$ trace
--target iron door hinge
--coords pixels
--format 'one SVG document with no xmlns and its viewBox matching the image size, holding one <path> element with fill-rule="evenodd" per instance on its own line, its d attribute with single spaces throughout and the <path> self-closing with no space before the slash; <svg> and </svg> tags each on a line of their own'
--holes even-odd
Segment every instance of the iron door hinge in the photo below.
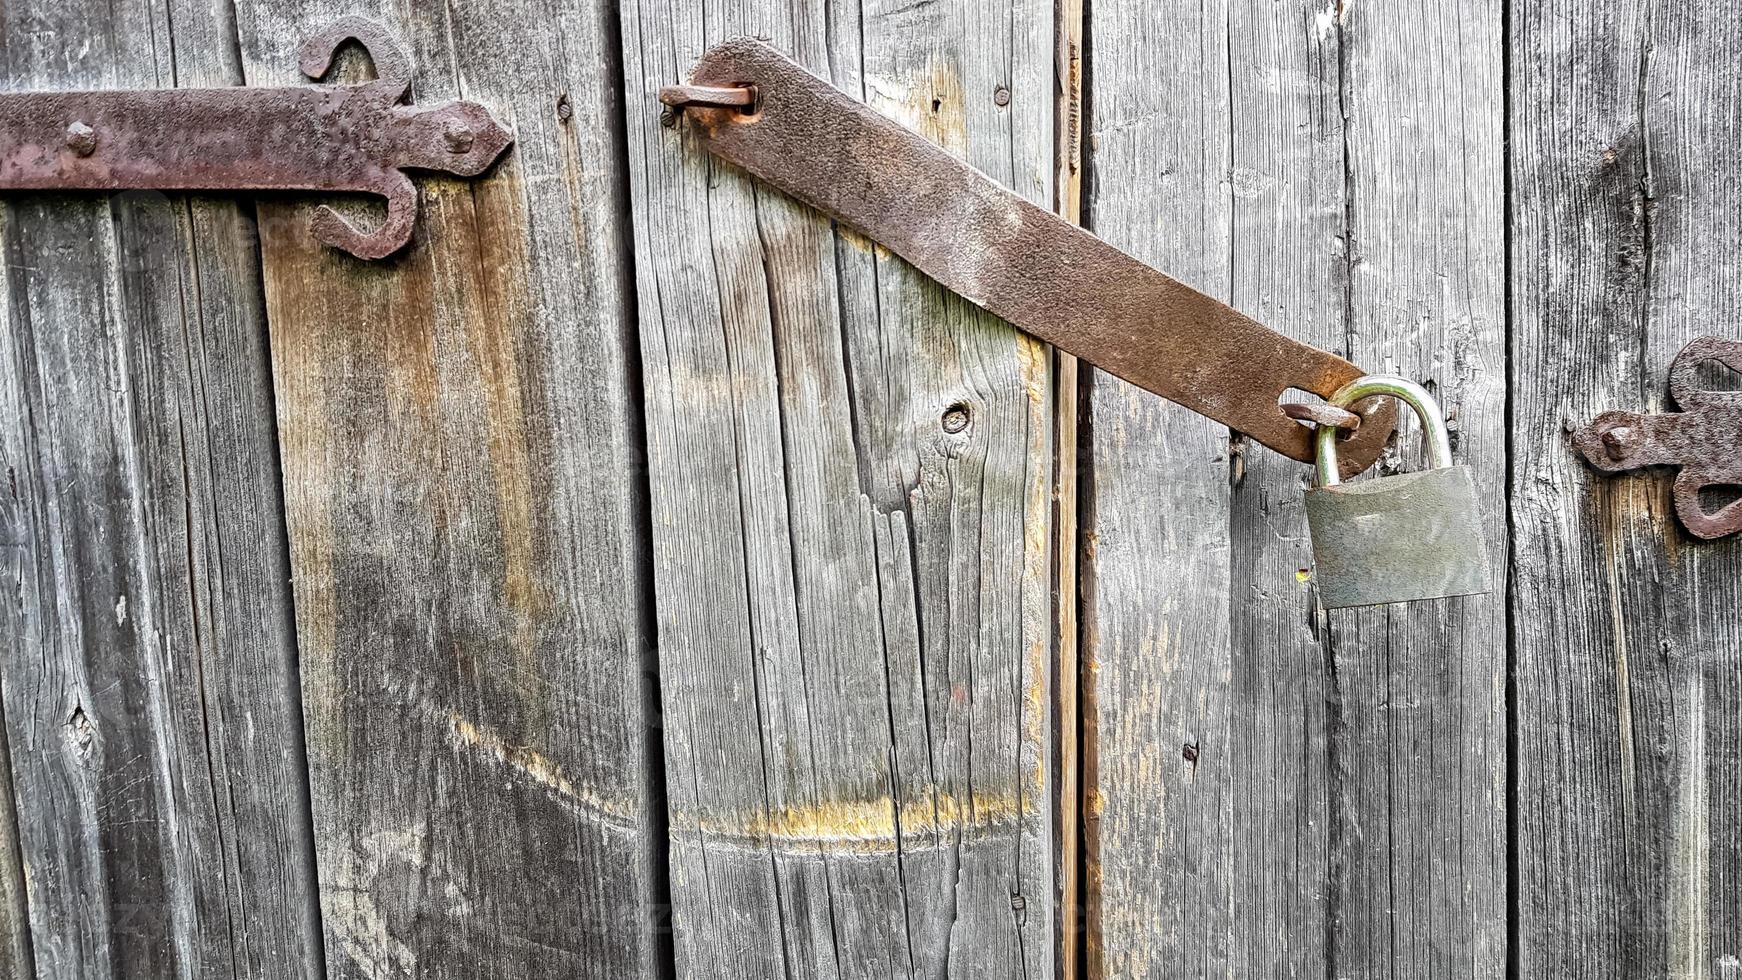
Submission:
<svg viewBox="0 0 1742 980">
<path fill-rule="evenodd" d="M 0 190 L 167 190 L 359 192 L 386 199 L 387 220 L 373 231 L 364 231 L 326 206 L 316 211 L 311 228 L 319 240 L 365 260 L 387 257 L 409 243 L 418 209 L 418 193 L 405 170 L 432 170 L 468 177 L 482 173 L 513 143 L 512 135 L 479 103 L 459 100 L 425 108 L 406 104 L 412 65 L 404 49 L 380 23 L 352 16 L 335 22 L 300 46 L 299 68 L 313 80 L 326 76 L 339 45 L 354 39 L 368 50 L 379 77 L 363 83 L 295 87 L 0 93 Z"/>
<path fill-rule="evenodd" d="M 1573 435 L 1573 443 L 1595 469 L 1608 474 L 1652 466 L 1679 467 L 1672 492 L 1677 515 L 1689 532 L 1704 540 L 1742 533 L 1742 500 L 1732 500 L 1708 511 L 1704 494 L 1724 488 L 1742 491 L 1742 391 L 1703 387 L 1698 373 L 1702 364 L 1711 360 L 1742 374 L 1742 341 L 1703 336 L 1686 345 L 1673 361 L 1669 374 L 1670 392 L 1681 411 L 1655 414 L 1620 411 L 1605 412 Z"/>
</svg>

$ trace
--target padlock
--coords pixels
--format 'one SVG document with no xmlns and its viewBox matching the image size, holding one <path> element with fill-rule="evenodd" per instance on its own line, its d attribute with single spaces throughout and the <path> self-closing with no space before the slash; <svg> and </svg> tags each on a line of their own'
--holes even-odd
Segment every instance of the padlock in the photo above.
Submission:
<svg viewBox="0 0 1742 980">
<path fill-rule="evenodd" d="M 1316 566 L 1315 576 L 1321 604 L 1328 609 L 1486 593 L 1490 590 L 1489 563 L 1472 473 L 1467 466 L 1453 465 L 1448 431 L 1438 403 L 1425 388 L 1403 377 L 1371 374 L 1344 386 L 1329 401 L 1343 409 L 1379 394 L 1395 397 L 1411 407 L 1420 419 L 1433 469 L 1342 484 L 1337 453 L 1338 428 L 1321 425 L 1317 431 L 1316 462 L 1319 486 L 1306 492 L 1306 507 Z"/>
</svg>

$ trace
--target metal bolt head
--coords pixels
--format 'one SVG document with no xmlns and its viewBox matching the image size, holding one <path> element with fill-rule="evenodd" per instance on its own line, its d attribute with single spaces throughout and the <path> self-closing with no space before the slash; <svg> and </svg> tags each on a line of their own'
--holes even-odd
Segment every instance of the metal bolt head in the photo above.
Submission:
<svg viewBox="0 0 1742 980">
<path fill-rule="evenodd" d="M 1006 106 L 1011 102 L 1011 93 L 1009 89 L 1003 85 L 999 85 L 995 90 L 994 95 L 994 101 L 996 105 L 1001 107 Z"/>
<path fill-rule="evenodd" d="M 93 154 L 97 146 L 97 139 L 94 129 L 82 121 L 75 121 L 67 127 L 65 137 L 67 147 L 80 157 L 87 157 Z"/>
<path fill-rule="evenodd" d="M 1639 440 L 1635 430 L 1627 426 L 1619 426 L 1602 433 L 1601 440 L 1607 455 L 1617 462 L 1625 460 L 1637 447 Z"/>
<path fill-rule="evenodd" d="M 559 95 L 556 105 L 556 114 L 559 121 L 567 123 L 573 116 L 573 109 L 568 95 L 566 93 Z"/>
<path fill-rule="evenodd" d="M 457 154 L 463 154 L 469 151 L 475 142 L 475 134 L 470 126 L 456 119 L 448 121 L 443 132 L 443 137 L 451 153 Z"/>
</svg>

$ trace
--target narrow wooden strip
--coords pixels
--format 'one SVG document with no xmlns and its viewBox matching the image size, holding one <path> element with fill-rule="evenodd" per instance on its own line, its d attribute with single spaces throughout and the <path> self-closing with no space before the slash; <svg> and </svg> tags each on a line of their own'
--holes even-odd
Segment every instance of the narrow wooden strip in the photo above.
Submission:
<svg viewBox="0 0 1742 980">
<path fill-rule="evenodd" d="M 1726 977 L 1742 974 L 1742 744 L 1742 542 L 1697 543 L 1676 524 L 1666 472 L 1600 476 L 1578 459 L 1564 434 L 1607 410 L 1665 411 L 1669 364 L 1684 344 L 1702 334 L 1738 336 L 1736 267 L 1742 231 L 1734 190 L 1742 172 L 1734 107 L 1742 95 L 1734 61 L 1742 35 L 1731 8 L 1714 2 L 1672 5 L 1616 0 L 1607 3 L 1512 5 L 1510 24 L 1514 340 L 1512 520 L 1515 528 L 1517 953 L 1519 976 L 1553 973 L 1593 978 Z"/>
<path fill-rule="evenodd" d="M 409 251 L 385 263 L 363 263 L 318 244 L 308 230 L 313 201 L 261 203 L 261 233 L 289 526 L 327 963 L 332 977 L 653 977 L 658 975 L 647 745 L 650 701 L 637 452 L 626 343 L 631 333 L 612 86 L 604 10 L 590 2 L 396 6 L 388 12 L 321 0 L 241 4 L 237 30 L 250 84 L 297 84 L 296 45 L 344 14 L 376 15 L 415 53 L 413 92 L 419 106 L 463 96 L 483 103 L 516 131 L 514 150 L 479 182 L 421 179 L 423 215 Z M 339 72 L 354 78 L 359 66 L 348 53 Z"/>
<path fill-rule="evenodd" d="M 1082 764 L 1083 720 L 1080 708 L 1080 585 L 1078 572 L 1080 545 L 1080 365 L 1073 355 L 1054 349 L 1054 560 L 1055 737 L 1058 742 L 1057 790 L 1059 974 L 1063 980 L 1081 980 L 1082 945 L 1086 920 L 1081 877 L 1085 865 L 1081 835 L 1083 800 L 1081 772 Z M 1082 154 L 1080 136 L 1083 93 L 1083 45 L 1085 22 L 1083 0 L 1059 0 L 1055 5 L 1054 98 L 1054 209 L 1063 219 L 1082 223 Z"/>
<path fill-rule="evenodd" d="M 239 204 L 136 193 L 113 198 L 20 196 L 5 203 L 5 324 L 0 330 L 0 453 L 8 472 L 0 510 L 5 605 L 0 615 L 0 670 L 37 976 L 48 978 L 233 974 L 302 979 L 320 971 L 292 633 L 253 223 Z M 9 3 L 0 16 L 9 87 L 111 88 L 233 84 L 241 78 L 223 18 L 208 10 L 168 16 L 161 4 Z"/>
<path fill-rule="evenodd" d="M 37 977 L 31 945 L 26 893 L 15 804 L 4 720 L 4 678 L 0 678 L 0 980 L 32 980 Z M 4 273 L 0 271 L 0 286 L 4 283 Z M 0 216 L 0 227 L 6 220 Z"/>
</svg>

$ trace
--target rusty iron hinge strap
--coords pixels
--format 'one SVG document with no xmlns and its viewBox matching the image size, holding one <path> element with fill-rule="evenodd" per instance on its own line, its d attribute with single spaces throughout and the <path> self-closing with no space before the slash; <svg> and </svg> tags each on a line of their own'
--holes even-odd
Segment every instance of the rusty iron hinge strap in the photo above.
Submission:
<svg viewBox="0 0 1742 980">
<path fill-rule="evenodd" d="M 886 246 L 946 287 L 1024 330 L 1124 379 L 1213 418 L 1298 461 L 1314 460 L 1313 431 L 1284 412 L 1278 401 L 1290 387 L 1327 397 L 1365 373 L 1348 361 L 1280 335 L 1218 301 L 1176 281 L 1005 188 L 929 141 L 829 85 L 763 42 L 738 38 L 709 50 L 692 73 L 691 85 L 667 90 L 661 99 L 684 107 L 683 116 L 709 151 Z M 1357 473 L 1374 463 L 1395 427 L 1395 408 L 1390 399 L 1374 399 L 1356 406 L 1363 422 L 1342 446 L 1345 473 Z M 737 90 L 732 106 L 715 104 L 722 90 Z"/>
<path fill-rule="evenodd" d="M 378 195 L 387 200 L 387 220 L 378 230 L 364 231 L 325 206 L 316 212 L 312 229 L 322 241 L 362 258 L 384 258 L 409 242 L 418 208 L 417 191 L 403 169 L 423 169 L 474 177 L 491 165 L 512 142 L 511 134 L 478 103 L 459 101 L 428 107 L 404 105 L 411 78 L 411 61 L 384 26 L 363 18 L 348 16 L 303 43 L 299 63 L 306 76 L 324 77 L 340 44 L 356 39 L 370 54 L 379 78 L 365 83 L 299 87 L 0 93 L 0 190 L 181 190 L 357 192 Z"/>
<path fill-rule="evenodd" d="M 1704 362 L 1714 361 L 1742 374 L 1742 341 L 1703 336 L 1686 345 L 1673 361 L 1669 373 L 1671 394 L 1681 411 L 1658 414 L 1607 411 L 1573 435 L 1574 445 L 1595 468 L 1608 474 L 1651 466 L 1680 467 L 1674 483 L 1673 496 L 1677 514 L 1689 532 L 1704 540 L 1742 533 L 1742 500 L 1733 500 L 1709 512 L 1701 495 L 1710 488 L 1742 489 L 1742 391 L 1702 388 L 1698 370 Z"/>
</svg>

